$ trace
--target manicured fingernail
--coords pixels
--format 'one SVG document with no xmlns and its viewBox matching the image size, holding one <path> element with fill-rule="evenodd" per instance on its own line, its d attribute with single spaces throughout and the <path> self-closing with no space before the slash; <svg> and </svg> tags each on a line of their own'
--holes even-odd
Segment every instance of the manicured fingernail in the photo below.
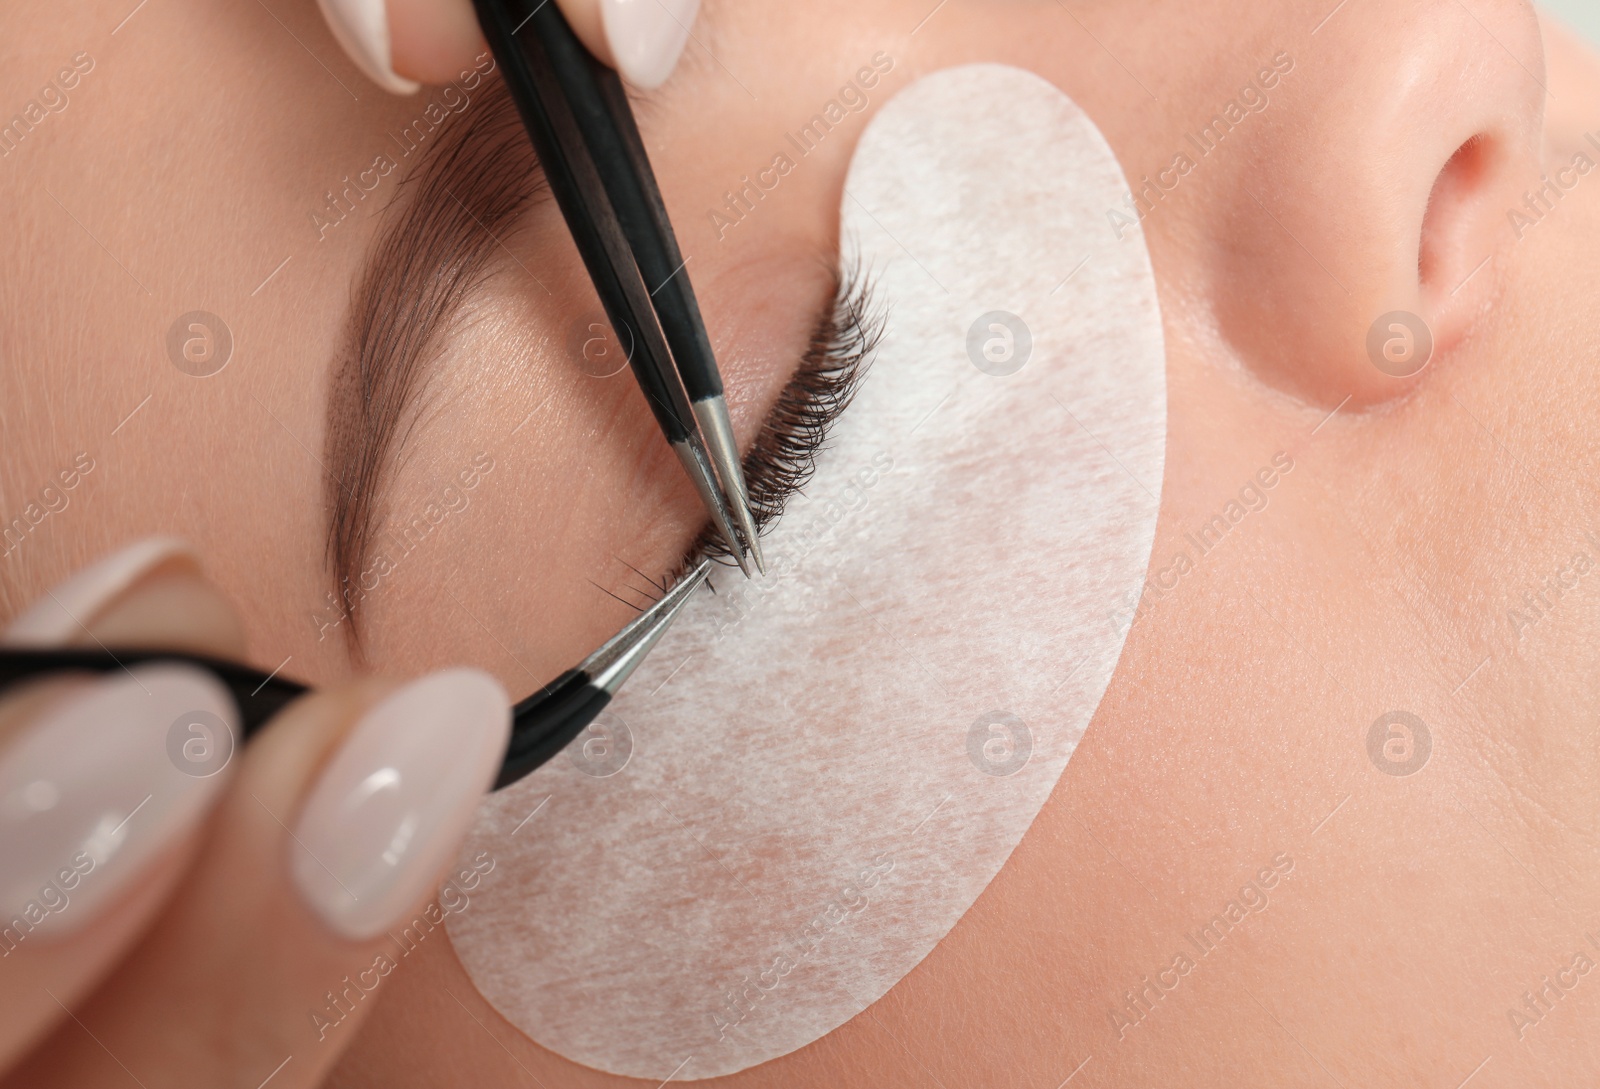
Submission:
<svg viewBox="0 0 1600 1089">
<path fill-rule="evenodd" d="M 631 84 L 642 90 L 651 90 L 664 83 L 675 67 L 688 39 L 691 26 L 698 11 L 699 0 L 602 0 L 602 24 L 619 73 Z"/>
<path fill-rule="evenodd" d="M 81 570 L 51 590 L 7 627 L 0 642 L 11 645 L 51 646 L 68 642 L 88 625 L 95 615 L 153 570 L 174 559 L 185 559 L 198 565 L 191 546 L 178 538 L 152 537 L 137 542 Z"/>
<path fill-rule="evenodd" d="M 390 34 L 385 0 L 319 0 L 319 5 L 337 41 L 365 75 L 384 89 L 397 94 L 413 94 L 421 85 L 396 74 L 392 66 Z"/>
<path fill-rule="evenodd" d="M 121 892 L 165 846 L 196 821 L 223 784 L 238 733 L 233 701 L 221 683 L 200 669 L 176 664 L 153 664 L 91 682 L 53 706 L 0 755 L 0 957 L 34 938 L 56 937 L 81 927 Z"/>
<path fill-rule="evenodd" d="M 382 933 L 431 891 L 470 825 L 479 804 L 495 778 L 509 738 L 510 714 L 506 693 L 494 678 L 478 670 L 457 668 L 434 673 L 400 688 L 366 713 L 328 765 L 306 801 L 289 848 L 294 881 L 309 905 L 337 934 L 360 941 Z"/>
</svg>

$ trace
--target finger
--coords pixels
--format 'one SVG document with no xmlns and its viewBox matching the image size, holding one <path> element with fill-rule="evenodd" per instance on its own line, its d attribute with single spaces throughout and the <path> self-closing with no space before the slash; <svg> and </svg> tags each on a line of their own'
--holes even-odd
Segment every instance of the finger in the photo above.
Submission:
<svg viewBox="0 0 1600 1089">
<path fill-rule="evenodd" d="M 690 35 L 690 28 L 698 12 L 699 0 L 597 0 L 558 0 L 562 9 L 587 46 L 631 84 L 642 90 L 653 90 L 665 82 L 676 66 Z M 598 7 L 598 21 L 591 13 Z M 581 15 L 574 9 L 590 9 Z M 578 29 L 581 20 L 585 20 L 584 29 Z"/>
<path fill-rule="evenodd" d="M 48 591 L 4 629 L 0 643 L 16 646 L 157 646 L 223 655 L 242 654 L 245 640 L 234 612 L 201 575 L 199 559 L 187 543 L 177 538 L 154 537 L 140 540 L 83 569 Z"/>
<path fill-rule="evenodd" d="M 226 730 L 236 729 L 232 699 L 210 674 L 186 667 L 154 664 L 95 679 L 68 677 L 45 679 L 0 701 L 0 960 L 6 983 L 0 990 L 0 1065 L 29 1045 L 110 967 L 148 922 L 192 853 L 193 829 L 227 777 L 184 774 L 167 750 L 176 723 L 199 714 Z M 239 650 L 238 627 L 226 605 L 200 577 L 194 555 L 180 542 L 152 539 L 122 550 L 54 588 L 6 629 L 5 642 L 39 645 L 180 642 L 215 654 Z M 183 627 L 177 607 L 190 606 L 197 618 L 192 630 Z"/>
<path fill-rule="evenodd" d="M 237 777 L 214 815 L 202 853 L 145 941 L 18 1072 L 24 1085 L 85 1087 L 126 1084 L 130 1073 L 145 1085 L 256 1084 L 270 1077 L 273 1089 L 317 1085 L 373 1005 L 383 983 L 407 954 L 388 933 L 421 917 L 494 775 L 509 735 L 509 707 L 499 683 L 477 670 L 451 669 L 393 690 L 371 681 L 301 699 L 280 715 L 241 758 Z"/>
<path fill-rule="evenodd" d="M 395 68 L 420 83 L 442 84 L 459 78 L 462 72 L 473 67 L 475 59 L 488 51 L 471 0 L 388 0 L 389 24 L 391 28 Z"/>
<path fill-rule="evenodd" d="M 381 87 L 398 94 L 413 94 L 422 83 L 441 84 L 460 77 L 487 48 L 470 0 L 318 0 L 337 41 L 362 71 Z M 558 0 L 559 6 L 579 38 L 589 50 L 639 89 L 652 90 L 666 81 L 683 52 L 700 0 Z"/>
</svg>

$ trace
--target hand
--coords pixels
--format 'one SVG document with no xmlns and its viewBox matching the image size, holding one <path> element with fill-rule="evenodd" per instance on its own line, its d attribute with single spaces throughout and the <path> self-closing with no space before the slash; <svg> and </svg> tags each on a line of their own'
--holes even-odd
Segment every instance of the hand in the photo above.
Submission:
<svg viewBox="0 0 1600 1089">
<path fill-rule="evenodd" d="M 416 92 L 420 83 L 444 83 L 472 65 L 475 57 L 487 50 L 471 0 L 318 0 L 336 38 L 358 66 L 379 85 L 397 94 Z M 652 90 L 668 78 L 682 52 L 700 0 L 557 0 L 559 7 L 588 49 L 638 88 Z"/>
<path fill-rule="evenodd" d="M 424 913 L 500 762 L 510 729 L 506 694 L 489 675 L 461 668 L 437 672 L 403 686 L 370 679 L 320 691 L 291 703 L 247 748 L 232 748 L 238 725 L 227 691 L 198 667 L 156 663 L 98 677 L 52 677 L 6 693 L 0 703 L 0 1070 L 10 1084 L 38 1087 L 150 1085 L 256 1085 L 271 1076 L 272 1089 L 317 1085 L 346 1045 L 400 954 L 385 934 Z M 54 589 L 6 630 L 5 642 L 30 645 L 157 646 L 239 659 L 245 643 L 234 615 L 181 543 L 148 539 L 107 558 Z"/>
</svg>

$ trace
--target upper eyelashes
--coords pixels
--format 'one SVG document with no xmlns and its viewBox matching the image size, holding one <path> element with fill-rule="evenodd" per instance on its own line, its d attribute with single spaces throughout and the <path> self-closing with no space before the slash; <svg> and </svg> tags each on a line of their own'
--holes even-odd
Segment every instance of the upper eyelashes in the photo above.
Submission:
<svg viewBox="0 0 1600 1089">
<path fill-rule="evenodd" d="M 352 299 L 347 342 L 330 383 L 326 447 L 327 555 L 333 574 L 332 602 L 349 624 L 340 623 L 349 651 L 360 658 L 363 598 L 358 580 L 385 514 L 387 491 L 410 434 L 425 413 L 431 362 L 462 305 L 492 272 L 502 236 L 524 210 L 547 195 L 542 173 L 502 84 L 490 84 L 476 109 L 445 135 L 404 184 L 412 192 L 375 243 Z M 851 270 L 840 276 L 832 303 L 813 333 L 799 366 L 780 394 L 745 461 L 746 483 L 758 528 L 771 523 L 810 478 L 830 427 L 850 402 L 882 328 L 866 277 Z M 708 534 L 702 534 L 691 553 L 732 560 Z"/>
<path fill-rule="evenodd" d="M 866 371 L 883 330 L 885 316 L 874 300 L 871 279 L 857 269 L 849 269 L 841 276 L 832 307 L 813 333 L 797 370 L 780 393 L 744 463 L 748 495 L 760 530 L 778 518 L 791 497 L 801 492 L 813 474 L 830 429 L 850 403 Z M 719 536 L 703 531 L 689 557 L 709 556 L 732 562 Z"/>
</svg>

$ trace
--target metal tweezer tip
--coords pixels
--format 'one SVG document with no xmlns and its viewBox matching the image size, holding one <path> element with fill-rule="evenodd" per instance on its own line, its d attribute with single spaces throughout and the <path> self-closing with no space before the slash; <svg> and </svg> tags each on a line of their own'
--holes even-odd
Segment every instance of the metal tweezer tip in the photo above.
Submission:
<svg viewBox="0 0 1600 1089">
<path fill-rule="evenodd" d="M 751 570 L 738 534 L 733 527 L 730 514 L 704 445 L 697 433 L 685 440 L 671 444 L 695 486 L 718 532 L 726 542 L 729 550 L 747 578 L 751 575 Z"/>
<path fill-rule="evenodd" d="M 588 675 L 592 685 L 614 695 L 665 633 L 692 594 L 707 578 L 712 568 L 711 560 L 703 560 L 696 568 L 682 578 L 657 602 L 638 616 L 616 635 L 582 662 L 578 668 Z"/>
<path fill-rule="evenodd" d="M 705 439 L 709 455 L 722 482 L 727 501 L 738 523 L 741 535 L 759 573 L 765 573 L 756 524 L 749 502 L 738 449 L 724 396 L 718 395 L 693 402 L 693 410 Z"/>
<path fill-rule="evenodd" d="M 662 597 L 581 663 L 514 706 L 512 735 L 493 788 L 498 790 L 520 780 L 559 753 L 591 724 L 666 632 L 696 588 L 705 581 L 711 569 L 711 561 L 703 561 Z"/>
</svg>

